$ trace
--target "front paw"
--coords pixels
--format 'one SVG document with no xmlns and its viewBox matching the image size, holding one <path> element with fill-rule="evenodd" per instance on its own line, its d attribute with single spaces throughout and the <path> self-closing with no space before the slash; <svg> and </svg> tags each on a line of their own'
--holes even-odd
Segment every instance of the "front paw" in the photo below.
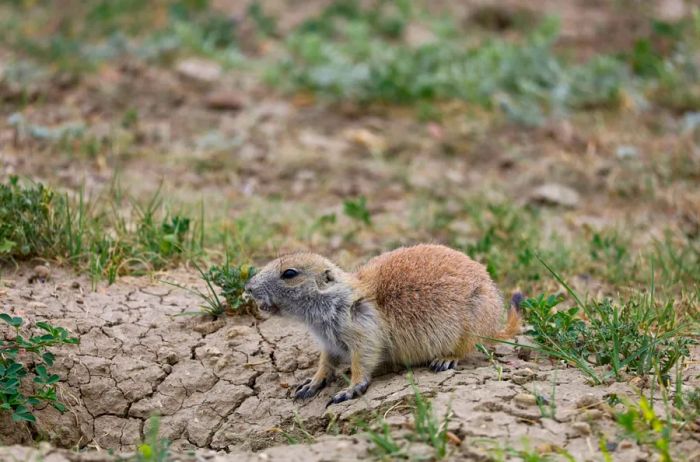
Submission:
<svg viewBox="0 0 700 462">
<path fill-rule="evenodd" d="M 294 396 L 295 399 L 307 399 L 312 397 L 316 395 L 320 390 L 326 386 L 326 378 L 319 381 L 315 380 L 312 378 L 308 378 L 303 382 L 297 386 Z"/>
<path fill-rule="evenodd" d="M 327 407 L 332 404 L 337 404 L 348 400 L 357 398 L 365 393 L 369 385 L 369 379 L 364 379 L 356 385 L 349 387 L 339 392 L 333 396 L 326 406 Z"/>
</svg>

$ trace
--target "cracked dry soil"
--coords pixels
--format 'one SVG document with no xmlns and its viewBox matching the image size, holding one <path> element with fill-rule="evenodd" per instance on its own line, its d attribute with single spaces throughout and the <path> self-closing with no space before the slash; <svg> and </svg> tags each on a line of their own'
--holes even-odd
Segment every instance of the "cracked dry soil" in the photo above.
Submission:
<svg viewBox="0 0 700 462">
<path fill-rule="evenodd" d="M 175 451 L 203 460 L 354 460 L 368 457 L 371 444 L 361 435 L 349 435 L 354 417 L 380 412 L 395 426 L 410 422 L 410 410 L 401 405 L 413 395 L 404 373 L 391 373 L 376 378 L 364 398 L 324 409 L 329 396 L 342 385 L 341 379 L 312 400 L 297 403 L 289 397 L 294 385 L 312 373 L 319 351 L 303 327 L 279 318 L 259 320 L 245 315 L 216 320 L 181 314 L 198 310 L 197 296 L 153 279 L 125 277 L 113 286 L 100 285 L 93 291 L 87 279 L 62 270 L 54 270 L 50 281 L 28 283 L 29 270 L 3 270 L 1 274 L 0 299 L 4 310 L 33 322 L 44 319 L 65 327 L 80 337 L 80 345 L 58 349 L 55 370 L 63 378 L 59 394 L 70 410 L 63 415 L 49 407 L 38 411 L 36 428 L 20 427 L 4 415 L 0 421 L 0 442 L 10 446 L 0 448 L 0 460 L 112 460 L 107 450 L 131 452 L 143 436 L 145 422 L 154 412 L 161 415 L 161 435 L 172 441 Z M 545 360 L 522 361 L 511 346 L 497 346 L 494 364 L 476 353 L 455 371 L 436 374 L 424 369 L 415 370 L 415 380 L 422 391 L 433 400 L 435 411 L 442 416 L 449 405 L 454 415 L 449 429 L 463 441 L 450 456 L 456 460 L 483 460 L 488 445 L 538 448 L 563 447 L 578 460 L 601 460 L 598 444 L 601 435 L 617 443 L 614 460 L 649 460 L 650 452 L 629 441 L 621 440 L 605 397 L 611 393 L 634 396 L 634 390 L 626 382 L 592 387 L 576 369 L 558 368 Z M 313 443 L 288 446 L 286 436 L 298 430 L 300 420 L 305 430 L 317 437 Z M 675 449 L 689 455 L 700 453 L 700 435 L 676 441 Z M 532 402 L 532 394 L 544 396 L 556 406 L 555 418 L 543 418 L 540 408 Z M 187 285 L 199 284 L 194 275 L 181 270 L 160 277 Z M 698 376 L 698 364 L 686 370 L 686 382 Z M 59 448 L 102 449 L 79 453 Z M 36 446 L 37 437 L 49 442 Z"/>
</svg>

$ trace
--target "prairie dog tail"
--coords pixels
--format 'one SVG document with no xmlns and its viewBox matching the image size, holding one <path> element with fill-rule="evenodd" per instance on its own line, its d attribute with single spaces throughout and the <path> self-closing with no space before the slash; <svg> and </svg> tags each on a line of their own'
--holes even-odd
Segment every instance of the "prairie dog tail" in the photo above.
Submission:
<svg viewBox="0 0 700 462">
<path fill-rule="evenodd" d="M 495 339 L 508 340 L 520 333 L 522 324 L 522 312 L 521 305 L 524 298 L 523 294 L 520 292 L 516 292 L 512 296 L 504 330 L 495 335 Z"/>
</svg>

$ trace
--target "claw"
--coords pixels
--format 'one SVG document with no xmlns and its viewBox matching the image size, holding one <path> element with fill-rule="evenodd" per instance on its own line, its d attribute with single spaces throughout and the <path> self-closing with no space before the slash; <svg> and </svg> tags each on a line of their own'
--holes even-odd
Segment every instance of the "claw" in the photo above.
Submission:
<svg viewBox="0 0 700 462">
<path fill-rule="evenodd" d="M 443 359 L 437 358 L 439 359 L 435 359 L 430 363 L 429 368 L 435 372 L 442 372 L 450 369 L 454 369 L 457 366 L 458 362 L 457 360 Z"/>
<path fill-rule="evenodd" d="M 317 383 L 310 378 L 299 385 L 295 391 L 294 399 L 305 399 L 310 398 L 316 395 L 320 390 L 326 386 L 327 381 L 324 379 Z"/>
<path fill-rule="evenodd" d="M 308 378 L 301 382 L 295 389 L 295 393 L 297 392 L 306 385 L 310 383 L 312 379 L 313 378 Z"/>
<path fill-rule="evenodd" d="M 336 394 L 327 402 L 326 407 L 330 406 L 332 404 L 337 404 L 349 400 L 357 398 L 365 393 L 369 385 L 369 379 L 364 379 L 356 385 L 349 387 L 341 391 Z"/>
</svg>

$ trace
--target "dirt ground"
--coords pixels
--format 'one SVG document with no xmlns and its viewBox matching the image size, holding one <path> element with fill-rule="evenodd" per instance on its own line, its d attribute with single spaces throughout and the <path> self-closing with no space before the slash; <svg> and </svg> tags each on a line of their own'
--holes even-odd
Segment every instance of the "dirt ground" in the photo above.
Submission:
<svg viewBox="0 0 700 462">
<path fill-rule="evenodd" d="M 266 228 L 243 238 L 249 256 L 259 263 L 286 250 L 311 249 L 350 267 L 393 244 L 442 240 L 442 233 L 422 226 L 422 213 L 479 195 L 508 199 L 520 206 L 531 202 L 541 184 L 568 185 L 572 200 L 542 206 L 541 215 L 550 228 L 565 238 L 583 230 L 609 227 L 628 230 L 637 249 L 669 230 L 690 233 L 700 224 L 700 190 L 695 172 L 700 162 L 693 135 L 683 130 L 683 119 L 674 113 L 648 113 L 632 105 L 612 114 L 601 110 L 575 114 L 537 128 L 517 127 L 482 109 L 459 103 L 444 103 L 440 124 L 421 122 L 407 108 L 327 104 L 304 95 L 279 95 L 248 69 L 220 70 L 214 80 L 195 78 L 176 64 L 170 69 L 127 60 L 107 64 L 76 82 L 38 81 L 33 91 L 41 103 L 26 106 L 21 113 L 34 124 L 50 127 L 81 120 L 95 136 L 110 138 L 111 147 L 93 156 L 60 155 L 42 143 L 21 136 L 5 121 L 13 111 L 0 106 L 0 179 L 16 173 L 74 192 L 82 187 L 93 196 L 108 189 L 115 174 L 132 197 L 148 197 L 160 188 L 171 202 L 194 208 L 203 202 L 209 222 L 244 217 L 254 224 L 265 217 Z M 196 271 L 187 266 L 149 276 L 120 278 L 113 286 L 100 282 L 94 290 L 89 278 L 51 263 L 50 280 L 30 283 L 31 265 L 0 267 L 0 307 L 30 321 L 49 320 L 78 334 L 81 345 L 56 350 L 61 399 L 70 409 L 63 415 L 51 408 L 39 409 L 36 428 L 19 427 L 4 415 L 0 420 L 0 460 L 50 462 L 116 460 L 112 453 L 130 453 L 143 437 L 145 421 L 155 412 L 161 415 L 161 436 L 170 439 L 181 460 L 242 461 L 283 461 L 361 460 L 371 457 L 371 442 L 361 434 L 351 434 L 356 419 L 383 414 L 389 423 L 409 427 L 408 400 L 414 395 L 404 370 L 376 377 L 364 398 L 326 408 L 327 399 L 343 385 L 341 379 L 308 402 L 296 402 L 289 397 L 296 384 L 313 373 L 319 350 L 303 328 L 281 319 L 233 316 L 217 320 L 181 314 L 198 310 L 200 299 L 163 281 L 202 287 Z M 449 428 L 456 437 L 449 460 L 492 460 L 494 451 L 507 446 L 551 453 L 562 447 L 578 460 L 602 460 L 599 441 L 604 438 L 615 461 L 653 460 L 653 450 L 622 436 L 607 398 L 612 395 L 636 397 L 635 381 L 592 386 L 580 371 L 540 358 L 521 359 L 516 348 L 499 344 L 492 362 L 476 353 L 453 371 L 436 374 L 422 368 L 413 371 L 418 388 L 431 399 L 439 416 L 449 408 L 454 415 Z M 562 17 L 562 46 L 575 47 L 578 57 L 628 46 L 643 21 L 608 14 L 611 2 L 540 2 L 530 6 Z M 352 242 L 306 230 L 318 214 L 338 212 L 339 229 L 350 225 L 342 215 L 342 199 L 366 195 L 374 223 L 371 230 L 362 229 Z M 290 4 L 299 6 L 279 24 L 283 32 L 321 7 L 319 2 L 269 2 L 272 14 Z M 674 451 L 690 460 L 700 460 L 700 435 L 675 434 Z M 687 387 L 700 385 L 697 346 L 682 376 Z M 124 112 L 134 109 L 140 117 L 133 134 L 118 126 Z M 578 284 L 593 295 L 619 290 L 588 279 Z M 654 14 L 677 15 L 679 1 L 654 2 Z M 554 417 L 545 419 L 533 396 L 547 395 Z M 454 10 L 466 21 L 473 5 L 492 2 L 465 2 Z M 668 181 L 649 180 L 648 172 L 656 167 Z M 470 232 L 469 224 L 457 220 L 451 232 Z M 235 2 L 221 1 L 219 8 L 236 13 Z M 632 156 L 619 155 L 628 145 L 635 147 Z M 211 101 L 226 99 L 225 109 Z"/>
<path fill-rule="evenodd" d="M 241 316 L 217 320 L 181 315 L 197 308 L 198 300 L 187 292 L 146 278 L 124 278 L 118 284 L 90 290 L 90 281 L 60 269 L 53 270 L 50 281 L 29 283 L 30 271 L 4 272 L 3 306 L 29 320 L 53 320 L 80 335 L 80 347 L 59 350 L 56 372 L 65 378 L 59 393 L 71 410 L 63 415 L 50 408 L 39 411 L 37 431 L 55 445 L 70 448 L 88 448 L 129 452 L 141 439 L 145 422 L 154 411 L 161 415 L 161 432 L 182 455 L 193 449 L 208 449 L 213 460 L 331 460 L 359 460 L 368 456 L 368 443 L 363 437 L 346 435 L 354 418 L 380 412 L 393 424 L 410 423 L 406 402 L 414 394 L 404 373 L 394 372 L 376 378 L 364 398 L 326 408 L 327 399 L 343 384 L 341 379 L 308 402 L 296 402 L 289 396 L 295 384 L 312 374 L 319 353 L 304 328 L 277 317 L 262 320 Z M 494 363 L 475 353 L 456 370 L 437 374 L 425 369 L 415 369 L 415 380 L 420 390 L 432 399 L 439 416 L 449 407 L 454 414 L 449 428 L 462 442 L 454 448 L 454 460 L 482 460 L 496 442 L 535 448 L 547 445 L 568 450 L 577 460 L 597 460 L 600 454 L 597 441 L 602 436 L 614 443 L 615 461 L 649 460 L 652 455 L 629 440 L 620 440 L 606 397 L 613 394 L 634 398 L 635 391 L 630 383 L 612 383 L 607 386 L 592 386 L 579 371 L 536 359 L 521 360 L 512 346 L 497 346 Z M 0 425 L 4 445 L 32 445 L 34 434 L 16 431 L 17 426 L 6 417 Z M 554 418 L 544 418 L 533 396 L 547 396 L 556 409 Z M 691 438 L 676 441 L 677 449 L 687 454 L 700 454 L 700 441 Z M 299 435 L 301 429 L 319 440 L 309 445 L 287 445 L 287 435 Z M 189 271 L 180 270 L 161 277 L 187 284 L 198 283 Z M 12 446 L 0 450 L 2 460 L 27 450 Z M 700 373 L 700 365 L 696 364 L 683 371 L 686 382 Z M 81 461 L 78 455 L 58 451 L 55 455 Z"/>
</svg>

